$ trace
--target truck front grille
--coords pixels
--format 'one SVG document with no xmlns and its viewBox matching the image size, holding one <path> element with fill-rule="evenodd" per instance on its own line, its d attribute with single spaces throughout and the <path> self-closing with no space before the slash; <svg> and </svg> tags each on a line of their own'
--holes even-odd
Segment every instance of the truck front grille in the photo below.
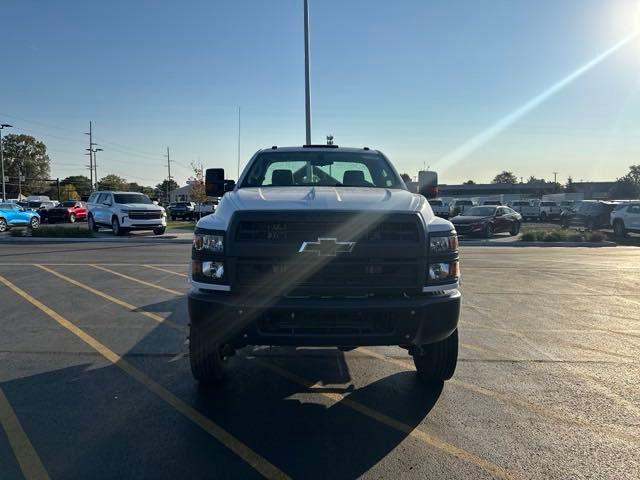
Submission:
<svg viewBox="0 0 640 480">
<path fill-rule="evenodd" d="M 314 240 L 320 237 L 333 237 L 345 224 L 341 222 L 331 221 L 314 222 L 296 221 L 254 221 L 244 220 L 239 222 L 236 232 L 235 241 L 243 242 L 293 243 Z M 379 242 L 414 243 L 419 241 L 419 233 L 418 226 L 415 220 L 410 221 L 401 221 L 385 220 L 372 226 L 352 239 L 362 242 Z"/>
<path fill-rule="evenodd" d="M 161 212 L 157 211 L 130 211 L 128 215 L 130 219 L 135 220 L 144 220 L 161 219 Z"/>
<path fill-rule="evenodd" d="M 333 259 L 327 262 L 319 262 L 315 264 L 258 258 L 241 258 L 235 262 L 235 286 L 242 288 L 262 286 L 268 288 L 281 290 L 280 295 L 291 294 L 297 295 L 314 294 L 328 295 L 333 292 L 350 290 L 354 294 L 363 294 L 372 293 L 375 288 L 412 289 L 418 284 L 418 264 L 413 259 L 388 261 L 369 259 L 353 260 Z"/>
</svg>

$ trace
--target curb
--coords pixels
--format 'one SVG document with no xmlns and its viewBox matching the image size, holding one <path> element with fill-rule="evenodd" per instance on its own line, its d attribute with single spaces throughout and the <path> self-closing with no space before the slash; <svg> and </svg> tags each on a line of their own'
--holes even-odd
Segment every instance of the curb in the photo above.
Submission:
<svg viewBox="0 0 640 480">
<path fill-rule="evenodd" d="M 608 241 L 596 242 L 528 242 L 523 241 L 503 242 L 499 242 L 486 240 L 484 241 L 479 240 L 475 241 L 460 241 L 460 246 L 472 246 L 495 247 L 614 247 L 618 246 L 616 243 Z"/>
<path fill-rule="evenodd" d="M 35 244 L 47 244 L 70 243 L 139 243 L 162 244 L 192 244 L 192 239 L 169 238 L 163 239 L 142 237 L 140 238 L 89 238 L 72 238 L 22 237 L 11 237 L 0 239 L 0 244 L 20 244 L 24 243 Z"/>
</svg>

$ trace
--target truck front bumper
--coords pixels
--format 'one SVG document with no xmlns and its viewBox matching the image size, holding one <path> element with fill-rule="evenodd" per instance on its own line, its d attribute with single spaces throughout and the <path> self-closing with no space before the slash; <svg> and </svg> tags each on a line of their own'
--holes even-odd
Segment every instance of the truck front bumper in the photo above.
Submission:
<svg viewBox="0 0 640 480">
<path fill-rule="evenodd" d="M 457 328 L 460 308 L 460 292 L 456 290 L 403 298 L 279 298 L 269 303 L 252 301 L 229 292 L 208 291 L 193 289 L 188 296 L 189 315 L 192 324 L 206 323 L 211 340 L 219 344 L 230 344 L 237 348 L 248 345 L 339 346 L 399 345 L 403 346 L 424 345 L 445 339 Z"/>
</svg>

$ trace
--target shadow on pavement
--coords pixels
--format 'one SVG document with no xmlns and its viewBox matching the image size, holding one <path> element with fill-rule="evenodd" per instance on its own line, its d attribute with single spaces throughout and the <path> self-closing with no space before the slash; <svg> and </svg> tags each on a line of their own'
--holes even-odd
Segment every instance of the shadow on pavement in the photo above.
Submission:
<svg viewBox="0 0 640 480">
<path fill-rule="evenodd" d="M 222 389 L 200 389 L 191 377 L 188 357 L 172 359 L 151 353 L 165 350 L 168 342 L 174 346 L 184 345 L 184 334 L 161 324 L 155 328 L 125 356 L 127 361 L 185 401 L 293 478 L 354 478 L 363 475 L 382 460 L 409 435 L 354 410 L 348 402 L 357 402 L 414 428 L 424 420 L 440 396 L 443 384 L 428 387 L 419 382 L 413 372 L 395 373 L 361 387 L 354 386 L 349 367 L 342 352 L 332 348 L 299 349 L 291 348 L 246 348 L 228 362 L 228 377 Z M 201 429 L 115 366 L 100 360 L 61 357 L 59 363 L 79 362 L 74 365 L 6 382 L 1 385 L 52 478 L 259 478 L 258 473 Z M 169 320 L 186 326 L 183 298 L 141 307 L 149 311 L 170 311 Z M 312 390 L 272 371 L 269 364 L 315 384 Z"/>
</svg>

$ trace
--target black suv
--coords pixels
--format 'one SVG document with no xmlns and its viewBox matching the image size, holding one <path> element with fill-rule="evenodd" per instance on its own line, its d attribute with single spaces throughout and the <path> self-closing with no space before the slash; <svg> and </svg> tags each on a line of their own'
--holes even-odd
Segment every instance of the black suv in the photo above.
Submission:
<svg viewBox="0 0 640 480">
<path fill-rule="evenodd" d="M 581 226 L 591 230 L 594 229 L 608 227 L 610 223 L 610 214 L 616 206 L 616 204 L 608 202 L 592 200 L 583 201 L 573 210 L 567 210 L 563 211 L 560 217 L 561 225 L 566 228 L 570 226 Z"/>
</svg>

